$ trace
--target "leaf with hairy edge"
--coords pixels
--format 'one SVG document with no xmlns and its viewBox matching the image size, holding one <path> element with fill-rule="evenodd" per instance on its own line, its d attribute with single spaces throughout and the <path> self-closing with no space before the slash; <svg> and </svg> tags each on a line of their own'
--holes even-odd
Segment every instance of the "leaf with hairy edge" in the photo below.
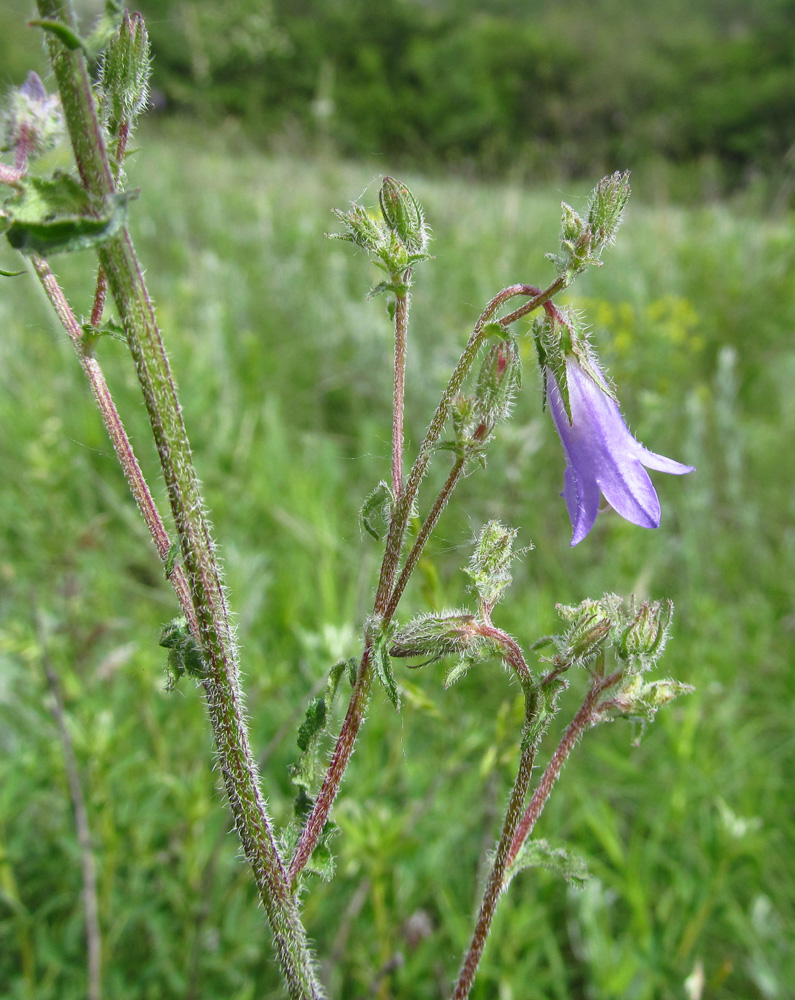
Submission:
<svg viewBox="0 0 795 1000">
<path fill-rule="evenodd" d="M 532 839 L 525 842 L 506 874 L 505 885 L 507 886 L 516 874 L 525 868 L 540 867 L 559 874 L 571 885 L 576 888 L 582 888 L 591 877 L 585 861 L 579 856 L 572 854 L 562 847 L 554 848 L 544 839 Z"/>
<path fill-rule="evenodd" d="M 22 190 L 6 201 L 4 208 L 7 219 L 6 237 L 13 248 L 27 254 L 36 254 L 46 257 L 57 253 L 77 251 L 95 246 L 116 234 L 126 221 L 127 204 L 136 193 L 123 193 L 111 195 L 101 200 L 94 199 L 87 193 L 77 180 L 66 174 L 58 173 L 52 178 L 28 178 Z"/>
</svg>

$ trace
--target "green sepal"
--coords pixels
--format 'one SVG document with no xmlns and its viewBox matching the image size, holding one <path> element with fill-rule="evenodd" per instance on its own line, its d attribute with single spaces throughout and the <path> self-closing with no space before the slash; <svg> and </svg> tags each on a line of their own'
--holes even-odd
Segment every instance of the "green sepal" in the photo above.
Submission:
<svg viewBox="0 0 795 1000">
<path fill-rule="evenodd" d="M 545 839 L 528 839 L 522 846 L 517 856 L 506 872 L 504 886 L 507 887 L 516 874 L 527 868 L 540 867 L 560 875 L 574 888 L 583 888 L 591 876 L 586 863 L 583 858 L 568 851 L 563 847 L 553 848 Z"/>
<path fill-rule="evenodd" d="M 448 671 L 443 684 L 444 690 L 449 689 L 454 684 L 465 676 L 476 661 L 473 657 L 464 657 L 454 666 Z"/>
<path fill-rule="evenodd" d="M 383 520 L 387 524 L 391 516 L 394 498 L 391 488 L 385 481 L 381 481 L 367 496 L 361 506 L 359 514 L 362 525 L 367 532 L 379 542 L 384 535 L 373 525 L 373 519 L 377 517 Z"/>
<path fill-rule="evenodd" d="M 25 180 L 23 189 L 7 200 L 3 206 L 9 222 L 5 236 L 12 247 L 24 253 L 48 256 L 63 252 L 73 252 L 98 245 L 115 235 L 125 223 L 128 202 L 137 193 L 122 193 L 110 195 L 100 200 L 91 197 L 75 178 L 63 173 L 56 173 L 51 179 L 32 177 Z"/>
</svg>

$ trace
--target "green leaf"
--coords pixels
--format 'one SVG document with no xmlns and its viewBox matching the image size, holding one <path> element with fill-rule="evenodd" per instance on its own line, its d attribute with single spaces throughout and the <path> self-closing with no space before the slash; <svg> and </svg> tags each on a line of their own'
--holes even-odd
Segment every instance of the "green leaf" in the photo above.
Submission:
<svg viewBox="0 0 795 1000">
<path fill-rule="evenodd" d="M 100 200 L 92 198 L 76 179 L 66 174 L 57 173 L 51 178 L 31 177 L 25 181 L 23 189 L 6 201 L 4 208 L 9 224 L 5 235 L 12 247 L 24 253 L 45 256 L 63 252 L 71 252 L 92 247 L 112 237 L 125 224 L 129 193 L 114 194 Z"/>
<path fill-rule="evenodd" d="M 386 636 L 381 636 L 373 647 L 373 665 L 378 679 L 396 710 L 400 712 L 400 695 L 391 665 Z"/>
<path fill-rule="evenodd" d="M 559 874 L 571 885 L 577 888 L 582 888 L 590 877 L 586 862 L 580 857 L 570 853 L 563 847 L 553 848 L 546 840 L 540 839 L 526 840 L 506 874 L 506 887 L 518 872 L 527 868 L 540 867 Z"/>
<path fill-rule="evenodd" d="M 373 523 L 374 517 L 386 522 L 391 514 L 391 509 L 394 498 L 391 489 L 385 481 L 381 481 L 365 498 L 360 509 L 360 519 L 365 530 L 378 541 L 384 535 Z"/>
<path fill-rule="evenodd" d="M 78 34 L 70 28 L 62 23 L 54 20 L 39 19 L 28 22 L 29 26 L 39 27 L 47 33 L 54 35 L 69 50 L 86 49 L 85 44 Z"/>
<path fill-rule="evenodd" d="M 0 276 L 7 277 L 12 277 L 19 276 L 26 273 L 25 271 L 18 271 L 14 272 L 10 271 L 7 271 L 0 269 Z"/>
<path fill-rule="evenodd" d="M 297 741 L 298 747 L 303 751 L 307 751 L 326 728 L 327 714 L 326 698 L 318 696 L 307 709 L 305 718 L 298 730 Z"/>
</svg>

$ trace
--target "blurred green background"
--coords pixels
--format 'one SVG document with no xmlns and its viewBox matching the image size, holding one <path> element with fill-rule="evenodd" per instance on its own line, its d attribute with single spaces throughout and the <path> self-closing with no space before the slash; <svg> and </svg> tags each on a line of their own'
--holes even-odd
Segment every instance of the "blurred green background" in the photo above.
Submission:
<svg viewBox="0 0 795 1000">
<path fill-rule="evenodd" d="M 581 278 L 566 299 L 586 312 L 634 433 L 654 450 L 698 467 L 685 479 L 655 475 L 664 513 L 661 530 L 649 533 L 607 514 L 574 551 L 562 499 L 563 455 L 541 402 L 527 339 L 525 388 L 483 471 L 466 478 L 407 597 L 406 612 L 463 604 L 472 532 L 497 515 L 535 543 L 494 619 L 526 645 L 555 628 L 555 606 L 609 590 L 675 600 L 674 635 L 660 670 L 698 688 L 662 714 L 637 748 L 623 723 L 587 734 L 564 774 L 537 832 L 584 855 L 595 878 L 582 893 L 543 871 L 519 875 L 504 899 L 473 996 L 480 1000 L 788 1000 L 795 981 L 795 818 L 792 807 L 795 478 L 791 456 L 795 421 L 795 240 L 791 196 L 793 6 L 784 3 L 671 5 L 658 13 L 620 4 L 239 3 L 149 3 L 157 106 L 129 163 L 133 229 L 182 391 L 185 415 L 237 612 L 253 737 L 269 775 L 270 805 L 279 823 L 289 819 L 296 730 L 311 690 L 338 657 L 354 654 L 371 599 L 379 550 L 357 527 L 360 500 L 389 469 L 390 331 L 382 300 L 364 299 L 375 278 L 362 256 L 323 237 L 335 224 L 329 211 L 360 195 L 373 204 L 380 170 L 398 171 L 427 207 L 436 259 L 417 271 L 412 318 L 408 434 L 417 444 L 447 373 L 485 300 L 509 282 L 550 280 L 561 196 L 579 208 L 602 169 L 633 168 L 635 192 L 628 219 L 603 268 Z M 86 997 L 80 858 L 64 762 L 42 664 L 46 657 L 61 678 L 98 866 L 104 994 L 117 1000 L 280 997 L 264 921 L 228 825 L 201 699 L 190 683 L 167 695 L 159 629 L 176 611 L 70 348 L 32 277 L 0 278 L 0 761 L 0 996 L 22 1000 Z M 336 811 L 338 878 L 306 895 L 306 919 L 333 996 L 347 1000 L 444 998 L 469 935 L 484 851 L 493 844 L 515 765 L 522 699 L 501 669 L 487 663 L 443 693 L 444 664 L 397 674 L 406 696 L 400 717 L 377 693 Z M 98 353 L 151 483 L 162 493 L 133 372 L 123 344 L 106 340 Z M 0 82 L 19 83 L 30 66 L 46 71 L 26 4 L 0 10 Z M 89 312 L 94 263 L 88 253 L 54 260 L 77 312 Z M 560 725 L 573 713 L 585 679 L 573 677 Z M 20 260 L 0 246 L 0 269 L 17 270 Z M 445 473 L 442 459 L 424 497 Z"/>
</svg>

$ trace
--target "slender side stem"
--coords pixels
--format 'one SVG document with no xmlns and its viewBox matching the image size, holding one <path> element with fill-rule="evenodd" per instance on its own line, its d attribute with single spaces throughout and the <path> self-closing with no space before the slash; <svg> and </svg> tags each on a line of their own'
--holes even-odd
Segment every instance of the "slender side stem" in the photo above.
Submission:
<svg viewBox="0 0 795 1000">
<path fill-rule="evenodd" d="M 422 480 L 449 413 L 450 406 L 472 366 L 486 335 L 485 326 L 504 302 L 517 295 L 532 295 L 527 311 L 540 307 L 564 286 L 559 279 L 541 293 L 533 286 L 518 284 L 505 288 L 488 303 L 478 320 L 461 357 L 443 394 L 404 487 L 397 501 L 388 533 L 373 612 L 387 621 L 395 614 L 398 602 L 426 542 L 461 473 L 455 466 L 418 537 L 407 561 L 408 572 L 404 571 L 395 587 L 395 578 L 409 517 Z M 303 830 L 289 867 L 288 877 L 291 885 L 310 857 L 321 835 L 335 799 L 363 720 L 372 679 L 371 652 L 367 646 L 363 653 L 356 685 L 322 786 Z M 393 587 L 397 595 L 393 602 Z"/>
<path fill-rule="evenodd" d="M 101 246 L 98 254 L 130 346 L 160 460 L 180 542 L 208 676 L 204 684 L 223 777 L 238 832 L 260 892 L 289 994 L 293 1000 L 316 1000 L 322 996 L 295 896 L 291 893 L 258 780 L 256 765 L 250 748 L 239 683 L 239 670 L 220 573 L 170 368 L 139 263 L 127 230 Z M 82 52 L 67 49 L 50 33 L 47 41 L 78 168 L 87 190 L 100 199 L 113 192 L 114 184 Z M 41 18 L 75 26 L 71 6 L 64 0 L 36 0 Z"/>
<path fill-rule="evenodd" d="M 394 375 L 392 475 L 393 496 L 398 499 L 402 490 L 404 431 L 404 407 L 409 295 L 408 289 L 411 273 L 410 268 L 403 277 L 404 289 L 396 293 L 394 322 L 395 326 Z"/>
<path fill-rule="evenodd" d="M 406 560 L 404 567 L 391 595 L 384 614 L 385 623 L 389 622 L 395 614 L 398 605 L 409 579 L 419 560 L 426 544 L 431 535 L 463 472 L 465 465 L 465 458 L 458 458 L 454 464 L 443 487 L 436 499 L 418 534 Z"/>
<path fill-rule="evenodd" d="M 520 766 L 502 833 L 471 942 L 463 962 L 452 1000 L 468 1000 L 500 896 L 506 885 L 505 877 L 540 815 L 564 764 L 575 744 L 595 718 L 602 694 L 621 678 L 623 671 L 618 671 L 611 675 L 593 682 L 583 703 L 567 729 L 523 815 L 519 816 L 529 784 L 535 753 L 546 726 L 544 719 L 534 727 L 535 718 L 531 718 L 528 710 L 525 733 L 532 731 L 533 737 L 523 749 Z M 529 771 L 525 765 L 530 755 Z M 521 799 L 518 791 L 521 786 Z"/>
<path fill-rule="evenodd" d="M 107 289 L 107 282 L 104 270 L 100 267 L 98 271 L 96 287 L 91 316 L 91 324 L 98 328 L 102 320 Z M 128 121 L 122 121 L 119 130 L 113 168 L 114 184 L 118 184 L 121 174 L 122 166 L 129 134 L 129 125 Z"/>
<path fill-rule="evenodd" d="M 41 258 L 34 256 L 31 261 L 44 290 L 75 349 L 79 361 L 88 379 L 107 431 L 137 505 L 150 533 L 162 563 L 166 562 L 171 543 L 162 518 L 144 477 L 98 361 L 86 352 L 84 334 L 49 264 Z M 187 579 L 181 565 L 176 563 L 169 578 L 192 632 L 198 637 L 198 627 Z"/>
<path fill-rule="evenodd" d="M 389 601 L 411 510 L 435 446 L 441 434 L 452 403 L 475 360 L 486 335 L 486 325 L 503 303 L 516 295 L 533 295 L 530 302 L 525 304 L 527 313 L 539 307 L 563 287 L 563 280 L 559 279 L 540 294 L 534 287 L 525 285 L 514 285 L 504 289 L 488 303 L 478 320 L 461 357 L 450 379 L 430 424 L 394 513 L 387 538 L 375 603 L 375 612 L 382 615 Z"/>
<path fill-rule="evenodd" d="M 313 807 L 304 827 L 290 863 L 287 875 L 289 884 L 293 886 L 297 877 L 309 859 L 321 836 L 338 791 L 361 726 L 368 701 L 372 680 L 371 658 L 372 648 L 366 644 L 360 664 L 356 683 L 340 733 L 336 741 L 332 759 Z"/>
<path fill-rule="evenodd" d="M 469 995 L 485 945 L 498 903 L 505 886 L 505 878 L 509 863 L 510 846 L 520 817 L 532 774 L 538 743 L 534 742 L 522 750 L 518 771 L 510 797 L 502 832 L 484 893 L 475 929 L 461 968 L 452 1000 L 465 1000 Z"/>
<path fill-rule="evenodd" d="M 47 654 L 44 642 L 42 640 L 42 662 L 47 680 L 53 699 L 53 709 L 63 753 L 74 813 L 81 859 L 87 947 L 87 1000 L 101 1000 L 101 944 L 95 855 L 92 847 L 88 815 L 72 741 L 66 722 L 66 715 L 59 678 Z M 39 627 L 40 637 L 43 640 L 43 629 Z"/>
<path fill-rule="evenodd" d="M 602 694 L 617 683 L 623 675 L 623 671 L 619 670 L 605 678 L 594 681 L 580 708 L 567 728 L 559 745 L 548 765 L 515 832 L 510 848 L 508 863 L 513 863 L 540 816 L 554 786 L 571 751 L 586 730 L 594 721 Z"/>
</svg>

